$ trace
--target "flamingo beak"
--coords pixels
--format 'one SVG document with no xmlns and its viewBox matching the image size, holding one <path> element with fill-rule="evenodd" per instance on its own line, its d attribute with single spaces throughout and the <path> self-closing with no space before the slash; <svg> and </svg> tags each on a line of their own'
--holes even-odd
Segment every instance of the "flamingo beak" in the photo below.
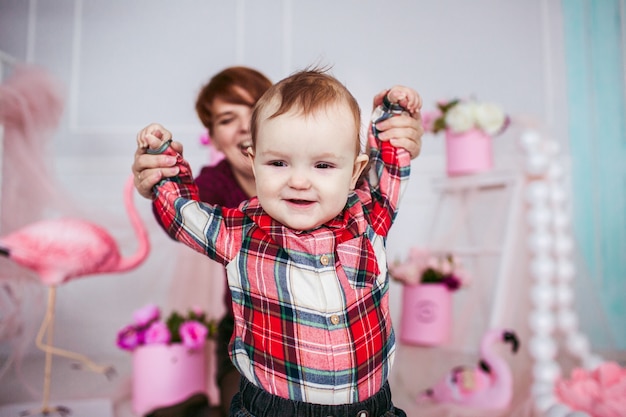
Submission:
<svg viewBox="0 0 626 417">
<path fill-rule="evenodd" d="M 0 247 L 0 255 L 2 255 L 8 257 L 10 256 L 10 250 L 8 248 Z"/>
<path fill-rule="evenodd" d="M 511 331 L 505 331 L 503 334 L 503 339 L 505 343 L 511 343 L 512 349 L 512 350 L 515 354 L 518 351 L 520 344 L 519 340 L 515 332 Z"/>
</svg>

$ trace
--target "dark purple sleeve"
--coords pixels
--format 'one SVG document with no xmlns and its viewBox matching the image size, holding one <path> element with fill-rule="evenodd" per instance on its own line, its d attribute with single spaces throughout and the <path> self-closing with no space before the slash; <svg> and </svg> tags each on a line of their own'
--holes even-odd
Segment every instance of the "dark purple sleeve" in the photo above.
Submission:
<svg viewBox="0 0 626 417">
<path fill-rule="evenodd" d="M 239 206 L 239 204 L 248 198 L 237 182 L 232 172 L 230 165 L 226 160 L 222 160 L 215 165 L 203 167 L 194 181 L 198 188 L 200 200 L 207 203 L 214 204 L 229 208 L 234 208 Z M 232 316 L 232 307 L 230 290 L 227 287 L 224 294 L 224 303 L 228 310 L 228 314 Z M 164 225 L 160 222 L 160 218 L 156 214 L 155 203 L 152 206 L 155 218 L 161 227 L 165 231 Z"/>
<path fill-rule="evenodd" d="M 203 167 L 194 181 L 198 187 L 199 191 L 200 200 L 207 203 L 214 204 L 229 208 L 237 208 L 241 202 L 247 199 L 247 197 L 237 182 L 232 172 L 230 165 L 226 160 L 222 160 L 215 165 Z M 159 225 L 163 228 L 163 224 L 160 223 L 159 218 L 156 214 L 154 203 L 153 206 L 153 213 Z"/>
</svg>

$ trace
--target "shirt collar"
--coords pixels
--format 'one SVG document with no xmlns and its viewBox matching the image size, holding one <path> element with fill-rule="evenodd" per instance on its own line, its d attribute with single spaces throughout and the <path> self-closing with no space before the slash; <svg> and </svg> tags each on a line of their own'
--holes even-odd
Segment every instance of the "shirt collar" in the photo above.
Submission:
<svg viewBox="0 0 626 417">
<path fill-rule="evenodd" d="M 363 235 L 366 230 L 367 224 L 363 210 L 359 197 L 356 192 L 350 192 L 346 205 L 343 211 L 337 216 L 314 230 L 305 232 L 312 233 L 321 228 L 333 229 L 339 243 Z M 248 201 L 243 203 L 240 208 L 243 213 L 250 218 L 262 229 L 272 236 L 277 243 L 281 244 L 286 235 L 291 234 L 298 235 L 306 231 L 293 231 L 272 218 L 264 211 L 260 205 L 257 197 L 253 197 Z"/>
</svg>

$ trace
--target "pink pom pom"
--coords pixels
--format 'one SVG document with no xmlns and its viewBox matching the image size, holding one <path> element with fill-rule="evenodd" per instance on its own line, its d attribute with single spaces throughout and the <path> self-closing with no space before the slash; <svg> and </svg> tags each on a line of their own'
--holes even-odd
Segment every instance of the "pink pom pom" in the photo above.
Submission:
<svg viewBox="0 0 626 417">
<path fill-rule="evenodd" d="M 200 135 L 199 140 L 201 144 L 205 146 L 209 146 L 211 143 L 211 138 L 208 132 L 209 131 L 207 131 Z"/>
</svg>

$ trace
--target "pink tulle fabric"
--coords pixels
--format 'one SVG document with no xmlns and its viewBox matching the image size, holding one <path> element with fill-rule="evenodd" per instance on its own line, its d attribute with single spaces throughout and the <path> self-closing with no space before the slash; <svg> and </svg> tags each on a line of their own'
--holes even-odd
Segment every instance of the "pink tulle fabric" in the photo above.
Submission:
<svg viewBox="0 0 626 417">
<path fill-rule="evenodd" d="M 570 378 L 560 378 L 555 385 L 555 392 L 560 400 L 574 410 L 583 411 L 594 417 L 622 417 L 626 412 L 626 370 L 614 362 L 605 362 L 593 371 L 577 368 L 572 370 Z"/>
<path fill-rule="evenodd" d="M 2 151 L 2 170 L 1 174 L 2 196 L 0 207 L 0 233 L 5 234 L 42 218 L 51 212 L 65 211 L 70 204 L 52 174 L 49 145 L 59 124 L 64 105 L 64 96 L 61 84 L 45 70 L 34 66 L 21 66 L 15 68 L 12 74 L 0 87 L 0 122 L 4 127 L 4 135 Z"/>
<path fill-rule="evenodd" d="M 35 221 L 60 212 L 68 213 L 76 209 L 71 200 L 55 180 L 52 170 L 49 145 L 60 122 L 64 106 L 63 85 L 44 69 L 29 65 L 18 65 L 6 72 L 8 76 L 0 85 L 0 125 L 4 128 L 0 145 L 0 234 L 7 234 Z M 0 379 L 11 363 L 15 363 L 16 373 L 21 380 L 21 362 L 28 344 L 33 340 L 42 311 L 44 287 L 37 280 L 35 274 L 0 256 L 0 341 L 8 340 L 12 348 L 11 354 L 0 374 Z M 24 382 L 25 387 L 35 395 L 36 391 Z"/>
</svg>

